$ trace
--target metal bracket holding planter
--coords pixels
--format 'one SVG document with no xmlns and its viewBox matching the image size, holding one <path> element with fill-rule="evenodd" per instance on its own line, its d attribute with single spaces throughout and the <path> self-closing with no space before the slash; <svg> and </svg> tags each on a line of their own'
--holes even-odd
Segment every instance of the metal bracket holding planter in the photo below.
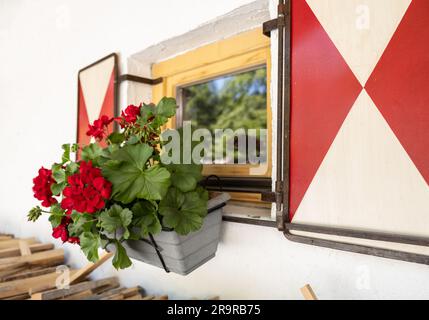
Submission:
<svg viewBox="0 0 429 320">
<path fill-rule="evenodd" d="M 380 232 L 359 231 L 350 229 L 293 223 L 290 221 L 289 208 L 290 152 L 290 109 L 291 71 L 290 67 L 291 61 L 291 21 L 290 0 L 279 0 L 278 11 L 278 17 L 263 23 L 263 33 L 269 37 L 272 30 L 278 29 L 278 59 L 277 116 L 277 147 L 275 192 L 271 199 L 276 200 L 276 218 L 277 228 L 282 231 L 287 239 L 296 242 L 334 249 L 417 263 L 429 264 L 429 256 L 426 255 L 381 248 L 373 246 L 353 244 L 339 241 L 329 240 L 308 236 L 294 234 L 290 231 L 298 231 L 324 235 L 337 236 L 353 239 L 361 239 L 419 246 L 429 247 L 429 238 L 400 235 L 396 235 Z"/>
</svg>

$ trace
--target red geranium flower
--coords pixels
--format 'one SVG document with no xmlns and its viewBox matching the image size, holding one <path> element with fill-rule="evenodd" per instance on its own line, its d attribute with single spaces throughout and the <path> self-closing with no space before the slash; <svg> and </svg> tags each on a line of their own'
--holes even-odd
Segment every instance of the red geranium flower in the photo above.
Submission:
<svg viewBox="0 0 429 320">
<path fill-rule="evenodd" d="M 57 203 L 57 200 L 53 196 L 51 189 L 51 185 L 55 183 L 54 179 L 52 177 L 52 171 L 48 169 L 41 167 L 38 172 L 38 176 L 33 179 L 34 184 L 32 189 L 34 193 L 35 198 L 42 201 L 42 206 L 49 207 L 53 204 Z"/>
<path fill-rule="evenodd" d="M 69 236 L 68 227 L 71 222 L 72 224 L 72 221 L 70 217 L 64 217 L 61 222 L 61 224 L 54 228 L 53 229 L 52 236 L 55 238 L 59 238 L 64 242 L 77 243 L 79 245 L 80 241 L 78 237 L 71 237 Z"/>
<path fill-rule="evenodd" d="M 134 105 L 130 105 L 125 109 L 126 110 L 121 112 L 121 116 L 125 119 L 125 121 L 131 124 L 135 122 L 136 121 L 138 116 L 140 116 L 140 107 Z"/>
<path fill-rule="evenodd" d="M 80 244 L 80 239 L 77 237 L 69 237 L 68 240 L 69 243 L 76 244 Z"/>
<path fill-rule="evenodd" d="M 98 119 L 94 121 L 93 125 L 88 124 L 88 130 L 86 134 L 89 136 L 93 137 L 98 140 L 102 140 L 106 134 L 106 130 L 108 126 L 113 120 L 113 118 L 109 118 L 108 116 L 104 115 Z"/>
<path fill-rule="evenodd" d="M 67 186 L 63 191 L 64 198 L 61 203 L 61 207 L 66 210 L 75 210 L 81 213 L 94 213 L 104 208 L 106 200 L 110 198 L 112 184 L 103 177 L 100 169 L 92 166 L 92 162 L 81 161 L 79 172 L 67 178 L 69 186 Z"/>
<path fill-rule="evenodd" d="M 140 116 L 141 106 L 129 105 L 125 110 L 121 112 L 121 116 L 113 119 L 123 128 L 127 126 L 134 124 L 136 121 L 138 116 Z"/>
</svg>

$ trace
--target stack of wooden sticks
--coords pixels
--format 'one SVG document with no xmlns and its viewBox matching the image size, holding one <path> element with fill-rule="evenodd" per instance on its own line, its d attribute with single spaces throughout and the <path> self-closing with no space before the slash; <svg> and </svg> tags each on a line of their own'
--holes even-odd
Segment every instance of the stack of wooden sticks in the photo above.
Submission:
<svg viewBox="0 0 429 320">
<path fill-rule="evenodd" d="M 65 268 L 64 251 L 60 249 L 55 249 L 53 244 L 37 242 L 35 238 L 19 239 L 15 238 L 11 235 L 0 234 L 0 299 L 59 300 L 57 299 L 75 300 L 79 299 L 84 300 L 167 300 L 169 296 L 153 296 L 145 295 L 142 287 L 127 288 L 121 287 L 117 278 L 113 277 L 92 281 L 87 278 L 91 272 L 111 257 L 111 253 L 104 253 L 97 263 L 91 263 L 80 269 Z"/>
</svg>

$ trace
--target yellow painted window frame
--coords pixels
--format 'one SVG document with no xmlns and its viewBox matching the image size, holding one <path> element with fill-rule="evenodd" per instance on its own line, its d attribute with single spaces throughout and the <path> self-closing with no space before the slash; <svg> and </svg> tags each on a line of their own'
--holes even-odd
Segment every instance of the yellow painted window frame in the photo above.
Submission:
<svg viewBox="0 0 429 320">
<path fill-rule="evenodd" d="M 271 66 L 270 43 L 269 39 L 263 35 L 261 28 L 257 28 L 223 40 L 197 48 L 167 60 L 152 65 L 152 78 L 163 78 L 163 83 L 153 86 L 152 93 L 152 100 L 156 103 L 164 96 L 177 98 L 177 88 L 208 80 L 224 75 L 237 72 L 259 66 L 265 65 L 267 70 L 267 128 L 268 132 L 267 143 L 267 170 L 265 174 L 258 177 L 271 177 L 272 163 L 272 148 L 271 144 L 272 138 L 272 117 L 270 101 Z M 215 174 L 219 176 L 234 176 L 241 177 L 250 176 L 249 172 L 252 165 L 242 164 L 232 164 L 228 165 L 212 165 L 204 166 L 203 175 Z M 173 118 L 167 124 L 166 128 L 175 128 L 177 119 Z"/>
</svg>

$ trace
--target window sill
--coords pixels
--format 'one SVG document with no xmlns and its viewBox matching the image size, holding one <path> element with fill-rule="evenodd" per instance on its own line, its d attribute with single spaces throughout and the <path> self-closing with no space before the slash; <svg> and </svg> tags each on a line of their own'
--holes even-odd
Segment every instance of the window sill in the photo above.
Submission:
<svg viewBox="0 0 429 320">
<path fill-rule="evenodd" d="M 237 201 L 231 200 L 223 208 L 223 220 L 225 221 L 241 223 L 257 225 L 273 227 L 276 227 L 276 222 L 272 220 L 271 215 L 271 209 L 270 205 L 264 204 L 260 204 L 248 202 Z"/>
</svg>

